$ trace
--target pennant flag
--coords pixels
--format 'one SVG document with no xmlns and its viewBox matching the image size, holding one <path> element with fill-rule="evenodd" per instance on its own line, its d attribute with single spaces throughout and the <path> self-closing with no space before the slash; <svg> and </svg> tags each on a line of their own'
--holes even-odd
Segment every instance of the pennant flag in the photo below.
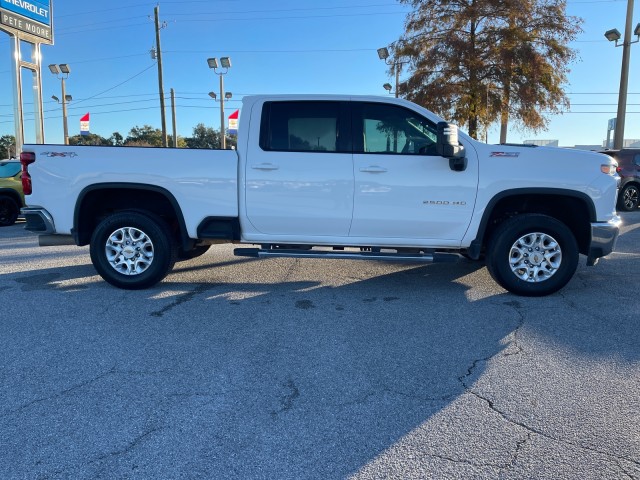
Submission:
<svg viewBox="0 0 640 480">
<path fill-rule="evenodd" d="M 80 118 L 80 131 L 81 135 L 89 135 L 90 133 L 90 113 L 87 113 L 87 114 Z"/>
<path fill-rule="evenodd" d="M 235 112 L 231 114 L 228 118 L 228 125 L 229 125 L 228 129 L 228 133 L 232 135 L 237 135 L 238 129 L 239 110 L 236 110 Z"/>
</svg>

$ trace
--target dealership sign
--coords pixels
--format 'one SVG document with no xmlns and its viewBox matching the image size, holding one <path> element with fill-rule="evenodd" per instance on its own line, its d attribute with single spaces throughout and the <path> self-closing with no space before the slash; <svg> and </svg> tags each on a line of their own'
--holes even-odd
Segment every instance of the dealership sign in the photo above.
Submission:
<svg viewBox="0 0 640 480">
<path fill-rule="evenodd" d="M 0 29 L 13 34 L 17 32 L 21 32 L 38 38 L 38 43 L 53 43 L 51 9 L 51 0 L 0 0 Z"/>
</svg>

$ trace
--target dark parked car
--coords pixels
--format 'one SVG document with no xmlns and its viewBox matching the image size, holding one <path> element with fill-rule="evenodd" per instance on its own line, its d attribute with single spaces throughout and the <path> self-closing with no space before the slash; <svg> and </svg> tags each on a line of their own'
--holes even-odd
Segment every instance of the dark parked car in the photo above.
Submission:
<svg viewBox="0 0 640 480">
<path fill-rule="evenodd" d="M 627 211 L 634 211 L 638 209 L 639 203 L 640 181 L 640 148 L 629 148 L 620 150 L 607 150 L 602 152 L 614 158 L 618 164 L 617 172 L 621 178 L 620 188 L 618 198 L 618 210 Z"/>
<path fill-rule="evenodd" d="M 24 198 L 21 180 L 21 163 L 17 160 L 0 160 L 0 226 L 8 226 L 14 224 L 20 212 L 20 208 L 24 206 Z"/>
</svg>

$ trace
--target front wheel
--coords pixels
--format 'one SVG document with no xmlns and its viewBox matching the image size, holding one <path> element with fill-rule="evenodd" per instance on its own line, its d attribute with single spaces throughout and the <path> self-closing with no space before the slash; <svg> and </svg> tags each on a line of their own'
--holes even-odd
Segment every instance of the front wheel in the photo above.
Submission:
<svg viewBox="0 0 640 480">
<path fill-rule="evenodd" d="M 623 188 L 619 195 L 618 208 L 623 211 L 634 211 L 638 209 L 640 199 L 639 198 L 639 187 L 634 184 L 629 184 Z"/>
<path fill-rule="evenodd" d="M 487 267 L 494 280 L 509 292 L 525 296 L 542 296 L 552 294 L 564 287 L 572 277 L 576 270 L 579 256 L 579 250 L 575 237 L 566 225 L 554 218 L 539 214 L 524 214 L 509 219 L 500 224 L 490 239 L 487 250 Z"/>
<path fill-rule="evenodd" d="M 158 217 L 150 213 L 130 212 L 125 211 L 108 216 L 99 224 L 93 233 L 90 246 L 90 254 L 94 267 L 103 279 L 114 286 L 125 289 L 142 289 L 150 287 L 163 280 L 176 262 L 176 247 L 167 225 Z"/>
</svg>

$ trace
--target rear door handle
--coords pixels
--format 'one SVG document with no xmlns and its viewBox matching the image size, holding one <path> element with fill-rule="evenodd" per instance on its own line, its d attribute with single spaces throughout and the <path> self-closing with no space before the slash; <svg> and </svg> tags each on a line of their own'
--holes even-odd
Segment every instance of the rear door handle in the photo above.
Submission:
<svg viewBox="0 0 640 480">
<path fill-rule="evenodd" d="M 270 170 L 275 170 L 279 169 L 279 166 L 269 163 L 261 163 L 263 164 L 253 165 L 251 167 L 252 169 L 269 171 Z"/>
<path fill-rule="evenodd" d="M 360 169 L 360 172 L 373 173 L 383 173 L 387 172 L 387 169 L 376 165 L 370 165 L 372 166 L 365 167 Z"/>
</svg>

